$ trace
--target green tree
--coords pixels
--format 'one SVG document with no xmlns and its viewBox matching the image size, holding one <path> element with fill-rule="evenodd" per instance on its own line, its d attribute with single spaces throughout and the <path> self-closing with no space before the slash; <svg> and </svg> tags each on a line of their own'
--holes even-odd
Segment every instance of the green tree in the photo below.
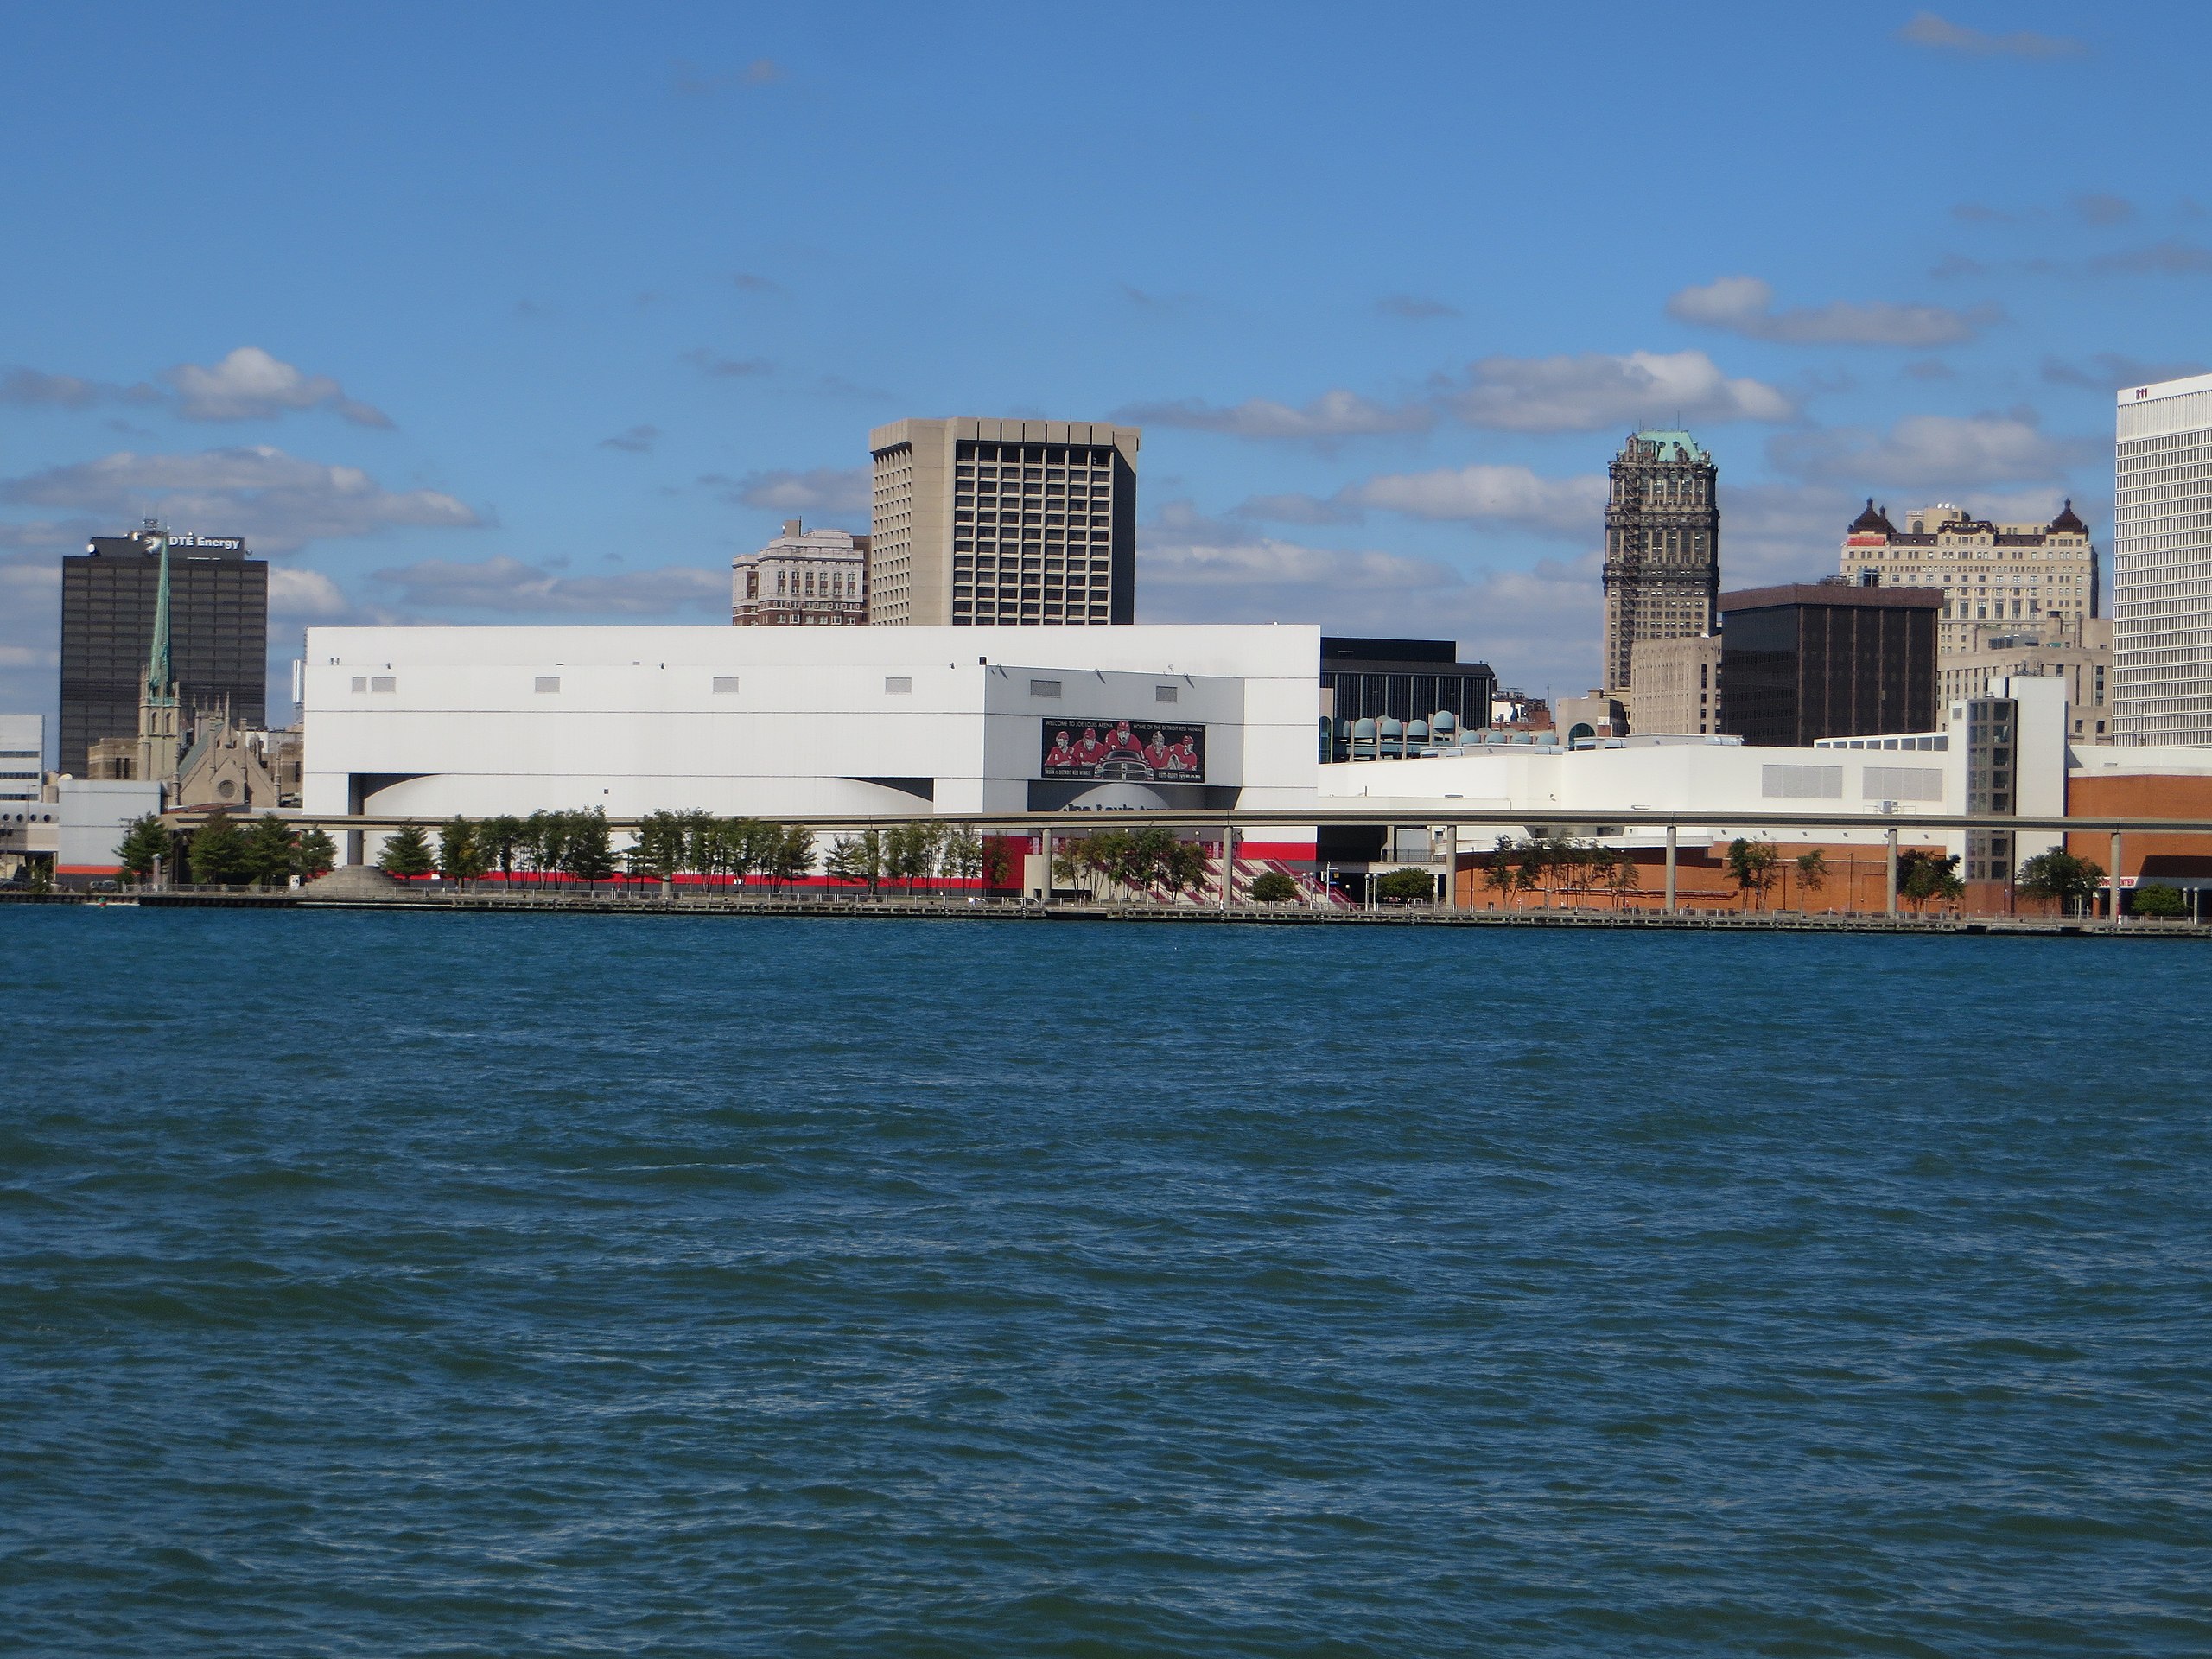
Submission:
<svg viewBox="0 0 2212 1659">
<path fill-rule="evenodd" d="M 811 830 L 800 824 L 784 828 L 768 826 L 774 833 L 774 842 L 763 867 L 772 881 L 781 884 L 786 890 L 813 870 L 816 861 L 815 837 Z"/>
<path fill-rule="evenodd" d="M 244 868 L 249 877 L 264 887 L 272 887 L 286 880 L 292 874 L 298 838 L 292 824 L 271 814 L 257 818 L 251 830 L 246 835 Z"/>
<path fill-rule="evenodd" d="M 1166 880 L 1168 886 L 1178 893 L 1189 893 L 1204 889 L 1211 872 L 1211 862 L 1202 846 L 1196 842 L 1176 840 L 1166 855 Z"/>
<path fill-rule="evenodd" d="M 336 864 L 337 849 L 331 837 L 319 826 L 312 826 L 302 835 L 295 846 L 294 868 L 304 880 L 311 880 L 328 873 Z"/>
<path fill-rule="evenodd" d="M 486 872 L 487 860 L 475 825 L 465 818 L 457 816 L 440 827 L 436 868 L 447 880 L 462 884 L 472 884 Z"/>
<path fill-rule="evenodd" d="M 511 880 L 526 839 L 524 821 L 512 815 L 498 815 L 482 821 L 477 827 L 477 841 L 481 857 L 487 868 L 497 868 L 504 880 Z"/>
<path fill-rule="evenodd" d="M 1299 888 L 1295 880 L 1287 873 L 1269 869 L 1253 880 L 1249 890 L 1249 897 L 1255 902 L 1277 903 L 1295 900 L 1299 896 Z"/>
<path fill-rule="evenodd" d="M 883 874 L 884 856 L 882 831 L 870 830 L 841 836 L 830 845 L 824 872 L 836 880 L 847 885 L 865 885 L 872 897 L 879 891 Z"/>
<path fill-rule="evenodd" d="M 2101 865 L 2063 850 L 2056 849 L 2028 858 L 2020 868 L 2016 891 L 2032 899 L 2058 902 L 2076 914 L 2097 898 L 2106 874 Z"/>
<path fill-rule="evenodd" d="M 194 882 L 203 885 L 231 885 L 249 879 L 248 839 L 224 810 L 218 808 L 192 836 L 188 856 Z"/>
<path fill-rule="evenodd" d="M 1014 842 L 1002 835 L 984 838 L 983 881 L 986 887 L 994 890 L 1002 890 L 1020 885 L 1019 861 L 1022 855 L 1015 850 Z"/>
<path fill-rule="evenodd" d="M 1898 855 L 1898 893 L 1920 913 L 1929 899 L 1955 900 L 1963 895 L 1964 887 L 1957 874 L 1958 856 L 1941 855 L 1925 849 L 1907 849 Z"/>
<path fill-rule="evenodd" d="M 1746 898 L 1763 907 L 1764 894 L 1774 879 L 1778 855 L 1772 843 L 1764 841 L 1754 841 L 1739 837 L 1732 842 L 1727 855 L 1727 869 L 1739 888 L 1739 899 Z"/>
<path fill-rule="evenodd" d="M 609 828 L 602 808 L 563 814 L 566 823 L 561 853 L 561 868 L 588 887 L 615 874 L 618 866 L 612 849 Z"/>
<path fill-rule="evenodd" d="M 123 840 L 114 850 L 125 875 L 140 880 L 150 879 L 156 862 L 171 858 L 171 836 L 158 814 L 148 814 L 130 822 Z"/>
<path fill-rule="evenodd" d="M 1386 873 L 1376 880 L 1376 894 L 1383 901 L 1397 903 L 1427 900 L 1433 897 L 1435 887 L 1434 878 L 1426 870 L 1402 868 Z"/>
<path fill-rule="evenodd" d="M 939 868 L 945 877 L 964 882 L 974 881 L 982 874 L 985 863 L 985 844 L 973 826 L 956 825 L 944 828 L 938 848 Z"/>
<path fill-rule="evenodd" d="M 939 848 L 939 827 L 924 820 L 899 824 L 885 833 L 884 842 L 887 874 L 911 893 L 916 882 L 929 880 L 936 873 Z"/>
<path fill-rule="evenodd" d="M 524 822 L 519 853 L 526 868 L 542 877 L 560 875 L 567 868 L 569 840 L 572 833 L 571 815 L 560 811 L 540 810 L 532 812 Z"/>
<path fill-rule="evenodd" d="M 1614 898 L 1616 909 L 1623 908 L 1629 896 L 1640 891 L 1640 870 L 1633 858 L 1624 853 L 1614 857 L 1605 874 L 1605 884 Z"/>
<path fill-rule="evenodd" d="M 1814 847 L 1796 858 L 1794 863 L 1798 887 L 1802 894 L 1816 895 L 1822 891 L 1827 880 L 1829 871 L 1823 850 Z"/>
<path fill-rule="evenodd" d="M 2165 919 L 2179 918 L 2188 914 L 2188 906 L 2179 890 L 2167 883 L 2139 883 L 2127 899 L 2128 912 L 2140 917 Z"/>
<path fill-rule="evenodd" d="M 424 831 L 418 826 L 410 823 L 387 838 L 379 854 L 378 866 L 388 874 L 401 879 L 410 880 L 431 874 L 436 866 Z"/>
<path fill-rule="evenodd" d="M 688 814 L 670 810 L 656 810 L 642 817 L 626 857 L 631 874 L 668 881 L 687 867 L 691 841 Z"/>
<path fill-rule="evenodd" d="M 1484 882 L 1503 899 L 1516 889 L 1517 866 L 1516 861 L 1517 844 L 1511 836 L 1500 836 L 1484 870 Z"/>
</svg>

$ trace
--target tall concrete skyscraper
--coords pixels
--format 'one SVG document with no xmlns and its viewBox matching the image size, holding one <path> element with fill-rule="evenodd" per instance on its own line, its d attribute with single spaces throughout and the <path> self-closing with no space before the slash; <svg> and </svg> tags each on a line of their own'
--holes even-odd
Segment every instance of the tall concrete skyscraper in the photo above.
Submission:
<svg viewBox="0 0 2212 1659">
<path fill-rule="evenodd" d="M 1605 607 L 1605 691 L 1632 705 L 1632 654 L 1635 643 L 1711 633 L 1719 583 L 1717 470 L 1711 458 L 1685 430 L 1642 429 L 1631 434 L 1611 463 L 1604 576 Z"/>
<path fill-rule="evenodd" d="M 2212 374 L 2120 390 L 2118 394 L 2113 554 L 2113 666 L 2111 711 L 2117 741 L 2125 743 L 2212 744 Z"/>
<path fill-rule="evenodd" d="M 904 420 L 871 431 L 874 482 L 868 584 L 869 622 L 878 625 L 1106 625 L 1134 622 L 1135 469 L 1141 430 L 1101 423 L 958 418 Z"/>
</svg>

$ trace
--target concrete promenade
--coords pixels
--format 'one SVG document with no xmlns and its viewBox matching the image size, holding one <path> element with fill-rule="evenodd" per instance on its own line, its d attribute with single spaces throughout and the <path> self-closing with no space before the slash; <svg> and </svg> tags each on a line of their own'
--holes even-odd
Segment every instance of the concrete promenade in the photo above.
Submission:
<svg viewBox="0 0 2212 1659">
<path fill-rule="evenodd" d="M 714 894 L 670 897 L 632 890 L 505 893 L 398 890 L 387 894 L 320 893 L 310 888 L 270 890 L 172 888 L 122 893 L 0 891 L 0 904 L 285 910 L 372 910 L 418 913 L 533 913 L 798 918 L 855 920 L 931 919 L 1020 923 L 1087 922 L 1307 926 L 1611 929 L 2212 939 L 2212 925 L 2126 917 L 2117 926 L 2109 919 L 1910 913 L 1803 913 L 1784 911 L 1669 912 L 1592 907 L 1493 911 L 1419 904 L 1368 910 L 1242 901 L 1231 906 L 1058 899 L 1052 902 L 893 896 Z"/>
</svg>

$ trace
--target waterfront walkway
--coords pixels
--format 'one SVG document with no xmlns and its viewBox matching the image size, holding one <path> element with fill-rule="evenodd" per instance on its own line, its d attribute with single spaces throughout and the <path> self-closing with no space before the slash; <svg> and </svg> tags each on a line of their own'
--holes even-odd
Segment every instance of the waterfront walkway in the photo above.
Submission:
<svg viewBox="0 0 2212 1659">
<path fill-rule="evenodd" d="M 681 894 L 674 897 L 611 887 L 593 891 L 466 892 L 402 889 L 374 895 L 318 893 L 315 889 L 177 888 L 118 893 L 0 891 L 0 903 L 291 910 L 367 909 L 416 912 L 520 912 L 650 916 L 773 916 L 835 919 L 934 919 L 1004 922 L 1095 922 L 1415 927 L 1681 929 L 1720 931 L 2212 938 L 2212 925 L 2127 917 L 2119 926 L 2104 918 L 1858 913 L 1577 908 L 1495 910 L 1416 905 L 1368 909 L 1242 902 L 1231 906 L 1070 899 L 1052 901 L 848 895 Z"/>
</svg>

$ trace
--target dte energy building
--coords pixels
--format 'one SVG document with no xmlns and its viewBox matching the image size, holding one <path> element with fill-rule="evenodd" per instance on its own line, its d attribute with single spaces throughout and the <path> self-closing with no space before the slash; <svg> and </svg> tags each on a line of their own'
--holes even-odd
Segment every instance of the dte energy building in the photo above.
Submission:
<svg viewBox="0 0 2212 1659">
<path fill-rule="evenodd" d="M 2113 553 L 2113 658 L 2111 715 L 2118 742 L 2178 745 L 2212 744 L 2212 374 L 2121 390 L 2118 395 Z"/>
<path fill-rule="evenodd" d="M 1141 429 L 1101 423 L 959 418 L 903 420 L 870 432 L 874 475 L 868 580 L 868 621 L 878 626 L 1101 626 L 1134 623 L 1135 475 Z"/>
<path fill-rule="evenodd" d="M 102 738 L 135 735 L 154 624 L 160 560 L 150 553 L 159 531 L 150 524 L 122 537 L 92 537 L 84 554 L 63 556 L 58 771 L 86 777 L 88 747 Z M 241 538 L 170 534 L 170 659 L 181 706 L 188 710 L 227 704 L 237 724 L 254 728 L 266 725 L 268 566 L 251 557 Z"/>
</svg>

